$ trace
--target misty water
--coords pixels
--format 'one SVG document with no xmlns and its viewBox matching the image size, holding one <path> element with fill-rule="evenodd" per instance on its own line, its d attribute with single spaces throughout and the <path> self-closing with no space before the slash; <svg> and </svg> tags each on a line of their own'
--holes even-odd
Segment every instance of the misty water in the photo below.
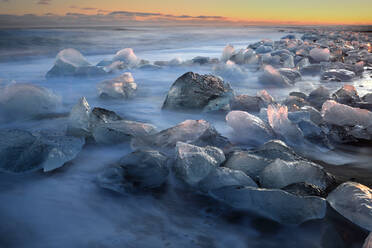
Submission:
<svg viewBox="0 0 372 248">
<path fill-rule="evenodd" d="M 0 248 L 25 247 L 29 248 L 70 247 L 216 247 L 318 247 L 326 240 L 331 220 L 312 221 L 300 226 L 285 226 L 247 215 L 227 214 L 225 208 L 210 200 L 188 192 L 180 192 L 165 188 L 166 193 L 153 194 L 123 195 L 113 193 L 97 186 L 96 177 L 105 167 L 131 151 L 129 144 L 113 146 L 86 146 L 76 159 L 54 172 L 49 173 L 35 172 L 22 175 L 0 174 Z M 58 110 L 62 117 L 42 120 L 1 121 L 0 128 L 20 128 L 33 131 L 44 129 L 65 129 L 67 122 L 66 115 L 83 95 L 92 107 L 100 107 L 112 110 L 126 119 L 146 122 L 154 125 L 160 130 L 173 126 L 187 119 L 204 119 L 210 121 L 222 135 L 231 138 L 231 131 L 222 115 L 162 111 L 161 106 L 172 83 L 185 72 L 216 73 L 211 66 L 194 66 L 166 67 L 159 70 L 130 70 L 138 86 L 136 97 L 130 100 L 103 100 L 98 97 L 97 84 L 106 79 L 113 78 L 124 71 L 102 77 L 45 79 L 45 74 L 52 67 L 57 53 L 64 48 L 76 48 L 93 64 L 112 56 L 120 49 L 131 47 L 139 58 L 152 61 L 178 59 L 186 60 L 199 56 L 220 57 L 223 49 L 228 43 L 238 48 L 245 48 L 248 44 L 264 39 L 277 40 L 288 33 L 279 32 L 279 28 L 266 28 L 244 27 L 238 28 L 184 27 L 150 28 L 146 27 L 102 28 L 78 29 L 0 29 L 0 87 L 13 82 L 35 84 L 49 89 L 59 96 L 62 104 Z M 219 73 L 229 83 L 237 93 L 253 95 L 264 87 L 257 82 L 258 73 L 251 71 L 241 75 Z M 319 78 L 306 78 L 289 89 L 266 89 L 275 99 L 283 99 L 292 91 L 310 92 L 319 85 Z M 372 91 L 372 83 L 361 88 L 359 81 L 353 82 L 360 95 Z M 329 83 L 328 87 L 334 91 L 341 86 L 336 83 Z M 351 155 L 346 158 L 354 159 Z"/>
</svg>

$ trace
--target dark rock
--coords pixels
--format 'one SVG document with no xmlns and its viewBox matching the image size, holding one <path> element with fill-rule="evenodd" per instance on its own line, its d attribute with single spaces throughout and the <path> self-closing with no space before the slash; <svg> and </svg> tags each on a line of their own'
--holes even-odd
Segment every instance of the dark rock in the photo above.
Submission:
<svg viewBox="0 0 372 248">
<path fill-rule="evenodd" d="M 354 86 L 350 85 L 345 85 L 331 96 L 333 97 L 332 98 L 339 103 L 351 106 L 355 106 L 357 102 L 359 102 L 361 101 L 357 91 L 356 90 Z"/>
<path fill-rule="evenodd" d="M 230 106 L 231 110 L 238 110 L 250 112 L 259 112 L 262 107 L 265 107 L 265 103 L 261 98 L 257 96 L 241 95 L 236 95 L 230 102 Z"/>
<path fill-rule="evenodd" d="M 326 195 L 325 191 L 316 186 L 315 185 L 303 182 L 299 182 L 301 183 L 296 183 L 288 185 L 282 189 L 292 194 L 293 194 L 301 196 L 313 196 L 326 197 Z"/>
<path fill-rule="evenodd" d="M 156 151 L 137 151 L 127 155 L 122 158 L 113 166 L 106 168 L 98 177 L 98 182 L 100 186 L 120 193 L 128 193 L 135 192 L 139 190 L 149 190 L 159 188 L 166 182 L 169 172 L 167 165 L 167 157 Z"/>
<path fill-rule="evenodd" d="M 293 96 L 298 97 L 303 99 L 307 99 L 308 96 L 304 93 L 300 92 L 291 92 L 290 91 L 289 96 Z"/>
<path fill-rule="evenodd" d="M 201 110 L 207 106 L 210 102 L 219 98 L 223 98 L 232 96 L 233 92 L 229 84 L 224 82 L 223 80 L 217 77 L 210 75 L 200 75 L 192 72 L 188 72 L 176 80 L 169 91 L 165 101 L 162 108 L 172 110 Z"/>
<path fill-rule="evenodd" d="M 342 69 L 329 69 L 331 70 L 324 71 L 321 76 L 321 79 L 327 81 L 346 82 L 352 81 L 356 76 L 354 72 L 348 70 Z"/>
<path fill-rule="evenodd" d="M 297 111 L 301 108 L 309 104 L 307 101 L 302 98 L 295 96 L 289 96 L 284 100 L 283 104 L 288 107 L 288 111 Z"/>
<path fill-rule="evenodd" d="M 309 94 L 309 96 L 307 100 L 312 106 L 319 110 L 320 109 L 322 108 L 323 103 L 330 99 L 330 94 L 329 90 L 322 86 L 320 86 Z"/>
</svg>

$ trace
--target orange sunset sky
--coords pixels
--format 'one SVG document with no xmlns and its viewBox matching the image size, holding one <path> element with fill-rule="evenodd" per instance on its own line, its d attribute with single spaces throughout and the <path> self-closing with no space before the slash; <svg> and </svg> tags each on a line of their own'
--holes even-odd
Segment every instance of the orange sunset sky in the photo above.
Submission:
<svg viewBox="0 0 372 248">
<path fill-rule="evenodd" d="M 49 16 L 55 15 L 60 16 L 81 14 L 100 17 L 109 15 L 113 12 L 118 12 L 123 11 L 128 20 L 143 21 L 153 20 L 154 21 L 165 20 L 169 21 L 176 20 L 191 20 L 227 22 L 242 23 L 256 23 L 311 24 L 372 24 L 372 0 L 264 0 L 158 0 L 156 1 L 144 0 L 29 0 L 0 0 L 0 15 L 21 15 L 32 14 L 42 16 L 48 15 Z"/>
</svg>

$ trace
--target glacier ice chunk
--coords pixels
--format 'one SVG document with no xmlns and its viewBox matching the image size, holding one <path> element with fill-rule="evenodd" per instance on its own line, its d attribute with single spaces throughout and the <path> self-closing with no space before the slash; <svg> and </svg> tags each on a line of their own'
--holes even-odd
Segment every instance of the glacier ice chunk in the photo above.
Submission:
<svg viewBox="0 0 372 248">
<path fill-rule="evenodd" d="M 333 209 L 334 209 L 346 218 L 357 225 L 369 231 L 372 231 L 372 190 L 366 186 L 358 183 L 352 182 L 345 182 L 339 186 L 328 195 L 327 200 Z"/>
<path fill-rule="evenodd" d="M 235 49 L 234 48 L 232 45 L 227 45 L 224 49 L 222 54 L 221 59 L 222 62 L 226 62 L 230 59 L 233 54 Z"/>
<path fill-rule="evenodd" d="M 67 162 L 75 158 L 82 148 L 85 143 L 84 139 L 74 137 L 70 137 L 52 133 L 43 133 L 34 135 L 27 131 L 12 129 L 14 130 L 1 130 L 0 134 L 2 138 L 0 142 L 0 170 L 5 172 L 18 173 L 27 172 L 42 169 L 46 172 L 51 171 L 62 166 Z"/>
<path fill-rule="evenodd" d="M 232 111 L 227 114 L 226 119 L 228 125 L 233 128 L 234 134 L 239 141 L 250 144 L 251 143 L 256 145 L 261 144 L 273 138 L 274 135 L 270 127 L 263 121 L 259 118 L 246 112 L 242 111 Z"/>
<path fill-rule="evenodd" d="M 330 178 L 327 174 L 322 167 L 310 162 L 304 161 L 298 161 L 290 162 L 277 159 L 272 163 L 264 168 L 260 175 L 260 182 L 262 187 L 267 188 L 282 188 L 295 183 L 300 183 L 302 182 L 314 185 L 318 187 L 324 191 L 328 185 Z"/>
<path fill-rule="evenodd" d="M 174 164 L 174 169 L 177 176 L 178 177 L 191 186 L 195 186 L 204 179 L 223 162 L 225 161 L 225 156 L 222 150 L 218 148 L 209 146 L 204 147 L 204 148 L 196 146 L 181 142 L 177 142 L 176 149 L 176 160 Z"/>
<path fill-rule="evenodd" d="M 268 108 L 267 112 L 268 118 L 269 123 L 273 131 L 277 134 L 282 136 L 288 143 L 292 144 L 296 144 L 303 143 L 303 135 L 300 129 L 288 119 L 288 110 L 286 106 L 279 106 L 269 105 Z"/>
<path fill-rule="evenodd" d="M 322 109 L 322 113 L 324 120 L 328 123 L 340 126 L 355 126 L 359 125 L 365 127 L 369 127 L 372 123 L 372 112 L 364 109 L 350 107 L 350 106 L 338 103 L 332 100 L 327 100 L 323 105 Z"/>
<path fill-rule="evenodd" d="M 272 162 L 272 160 L 259 156 L 247 151 L 234 151 L 233 153 L 228 159 L 224 165 L 224 166 L 233 170 L 238 170 L 243 172 L 247 175 L 256 180 L 263 169 Z"/>
<path fill-rule="evenodd" d="M 69 48 L 70 49 L 65 49 L 61 51 L 57 54 L 55 63 L 52 69 L 47 72 L 46 77 L 72 76 L 87 76 L 102 75 L 106 73 L 103 68 L 96 66 L 91 65 L 81 53 L 75 49 Z"/>
<path fill-rule="evenodd" d="M 92 128 L 92 134 L 95 141 L 100 144 L 114 144 L 121 143 L 129 141 L 134 137 L 141 137 L 151 135 L 157 133 L 156 128 L 150 124 L 124 120 L 117 120 L 119 121 L 114 121 L 106 123 L 101 123 Z"/>
<path fill-rule="evenodd" d="M 137 85 L 134 81 L 134 79 L 131 73 L 130 72 L 126 72 L 121 75 L 120 76 L 110 80 L 106 80 L 99 84 L 98 87 L 99 96 L 102 98 L 119 98 L 128 99 L 134 96 L 135 93 L 137 89 Z"/>
<path fill-rule="evenodd" d="M 120 61 L 129 66 L 137 66 L 140 62 L 139 58 L 136 56 L 132 48 L 126 48 L 121 50 L 116 53 L 113 59 L 113 61 Z"/>
<path fill-rule="evenodd" d="M 222 149 L 228 149 L 231 145 L 229 141 L 224 137 L 220 135 L 212 125 L 208 122 L 204 120 L 187 120 L 175 126 L 162 131 L 156 134 L 144 137 L 138 138 L 133 139 L 132 143 L 132 147 L 135 149 L 144 148 L 142 149 L 149 148 L 163 151 L 168 153 L 171 149 L 173 151 L 178 141 L 188 143 L 199 146 L 205 146 L 210 145 L 218 147 Z"/>
<path fill-rule="evenodd" d="M 57 96 L 53 93 L 47 89 L 42 87 L 31 84 L 12 83 L 4 87 L 0 93 L 0 114 L 3 113 L 5 118 L 14 119 L 18 119 L 31 118 L 36 117 L 40 115 L 47 114 L 55 112 L 60 105 L 61 98 Z"/>
<path fill-rule="evenodd" d="M 325 217 L 327 205 L 325 199 L 314 196 L 299 196 L 277 189 L 264 189 L 251 187 L 231 186 L 230 186 L 210 191 L 210 195 L 216 199 L 221 201 L 234 208 L 241 210 L 247 211 L 284 224 L 293 224 L 298 225 L 309 220 L 317 219 L 321 219 Z"/>
<path fill-rule="evenodd" d="M 198 187 L 204 192 L 208 192 L 211 190 L 221 188 L 227 186 L 246 186 L 257 187 L 257 185 L 251 178 L 241 171 L 237 170 L 232 170 L 228 168 L 222 167 L 218 167 L 211 171 L 207 177 L 200 181 Z"/>
<path fill-rule="evenodd" d="M 90 130 L 90 117 L 91 109 L 85 97 L 81 97 L 83 98 L 80 98 L 77 104 L 75 104 L 70 112 L 68 124 L 68 128 L 67 129 L 69 134 L 76 136 L 89 136 Z"/>
<path fill-rule="evenodd" d="M 290 86 L 295 83 L 293 82 L 285 76 L 283 75 L 276 69 L 270 65 L 265 65 L 267 66 L 264 66 L 262 74 L 260 75 L 258 79 L 260 83 L 271 86 L 276 87 L 286 87 Z"/>
</svg>

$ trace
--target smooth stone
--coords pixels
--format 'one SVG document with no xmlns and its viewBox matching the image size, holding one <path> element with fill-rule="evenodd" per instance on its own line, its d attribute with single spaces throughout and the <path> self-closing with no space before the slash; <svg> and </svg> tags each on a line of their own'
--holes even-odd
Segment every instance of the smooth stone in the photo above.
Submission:
<svg viewBox="0 0 372 248">
<path fill-rule="evenodd" d="M 361 100 L 355 87 L 351 85 L 345 85 L 331 96 L 337 102 L 343 104 L 352 106 L 357 104 L 356 103 L 361 101 Z"/>
<path fill-rule="evenodd" d="M 317 109 L 321 109 L 323 105 L 323 103 L 330 99 L 330 93 L 328 89 L 322 86 L 319 87 L 311 92 L 308 97 L 307 100 L 311 105 Z"/>
<path fill-rule="evenodd" d="M 321 79 L 325 81 L 326 81 L 347 82 L 352 81 L 356 76 L 354 72 L 348 70 L 342 69 L 329 69 L 331 70 L 324 71 L 321 76 Z"/>
<path fill-rule="evenodd" d="M 200 75 L 196 73 L 191 72 L 187 72 L 176 80 L 171 87 L 164 102 L 162 109 L 173 110 L 201 110 L 205 108 L 211 101 L 221 97 L 232 96 L 233 91 L 228 83 L 226 83 L 220 78 L 210 75 Z"/>
<path fill-rule="evenodd" d="M 259 112 L 261 108 L 265 106 L 265 102 L 263 101 L 261 97 L 256 96 L 242 95 L 238 95 L 234 97 L 233 97 L 230 102 L 230 106 L 231 110 L 237 110 L 249 112 Z"/>
<path fill-rule="evenodd" d="M 297 70 L 289 68 L 282 68 L 278 70 L 280 74 L 288 78 L 292 83 L 292 84 L 301 80 L 302 78 L 302 77 L 301 73 Z"/>
</svg>

